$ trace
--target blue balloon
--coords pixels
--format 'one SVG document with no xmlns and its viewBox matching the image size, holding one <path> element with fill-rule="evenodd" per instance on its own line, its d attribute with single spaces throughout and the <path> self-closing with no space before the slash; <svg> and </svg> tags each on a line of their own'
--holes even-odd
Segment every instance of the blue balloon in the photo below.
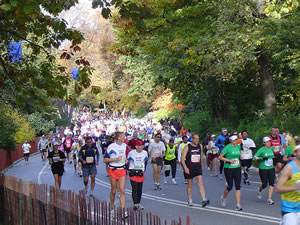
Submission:
<svg viewBox="0 0 300 225">
<path fill-rule="evenodd" d="M 22 60 L 21 61 L 22 55 L 22 43 L 21 41 L 19 42 L 13 42 L 9 43 L 8 48 L 9 63 L 10 62 L 21 62 Z"/>
<path fill-rule="evenodd" d="M 79 70 L 80 69 L 76 68 L 72 70 L 73 79 L 76 80 L 79 78 Z"/>
</svg>

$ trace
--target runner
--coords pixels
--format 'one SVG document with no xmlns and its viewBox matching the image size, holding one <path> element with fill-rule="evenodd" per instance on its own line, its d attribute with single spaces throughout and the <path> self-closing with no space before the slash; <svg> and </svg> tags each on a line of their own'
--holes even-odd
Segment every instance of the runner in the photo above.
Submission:
<svg viewBox="0 0 300 225">
<path fill-rule="evenodd" d="M 142 192 L 143 182 L 145 178 L 145 173 L 144 175 L 145 167 L 145 163 L 147 162 L 148 158 L 148 154 L 144 149 L 143 151 L 144 145 L 145 144 L 141 141 L 137 141 L 136 144 L 136 150 L 134 150 L 130 151 L 127 158 L 128 160 L 129 165 L 129 169 L 128 173 L 130 177 L 130 180 L 132 188 L 132 197 L 134 205 L 133 209 L 136 210 L 142 210 L 145 208 L 139 203 L 141 202 Z"/>
<path fill-rule="evenodd" d="M 300 211 L 300 144 L 297 143 L 295 154 L 296 156 L 294 160 L 293 160 L 285 166 L 278 180 L 276 187 L 276 192 L 281 193 L 281 207 L 282 221 L 282 225 L 300 225 L 300 215 L 299 217 Z"/>
<path fill-rule="evenodd" d="M 115 135 L 115 143 L 113 143 L 109 145 L 105 154 L 104 161 L 105 163 L 109 163 L 109 172 L 108 174 L 110 178 L 111 187 L 110 198 L 110 202 L 112 209 L 111 215 L 112 214 L 114 214 L 114 210 L 115 194 L 117 190 L 117 188 L 120 194 L 120 203 L 122 210 L 123 217 L 126 218 L 128 217 L 127 213 L 125 210 L 125 204 L 126 202 L 125 195 L 126 173 L 125 164 L 127 164 L 126 153 L 126 145 L 125 142 L 124 144 L 125 134 L 121 132 L 116 132 Z"/>
<path fill-rule="evenodd" d="M 165 153 L 166 149 L 165 145 L 164 144 L 161 140 L 162 136 L 160 133 L 157 133 L 153 142 L 150 143 L 148 150 L 148 152 L 151 158 L 151 162 L 153 170 L 154 190 L 159 190 L 161 189 L 160 185 L 161 175 L 161 171 L 163 164 L 163 157 Z"/>
<path fill-rule="evenodd" d="M 187 184 L 187 178 L 181 163 L 181 158 L 183 151 L 185 147 L 185 146 L 189 144 L 188 139 L 188 137 L 187 136 L 183 136 L 182 139 L 183 140 L 181 144 L 179 144 L 177 148 L 178 156 L 178 164 L 180 164 L 183 170 L 183 171 L 185 182 L 183 183 Z"/>
<path fill-rule="evenodd" d="M 76 174 L 77 172 L 77 166 L 78 158 L 78 154 L 80 150 L 79 144 L 78 142 L 78 138 L 79 137 L 75 136 L 74 141 L 72 144 L 71 154 L 72 156 L 74 168 L 74 174 Z M 78 174 L 80 173 L 79 171 L 79 167 L 78 169 Z"/>
<path fill-rule="evenodd" d="M 44 135 L 41 136 L 43 137 L 39 140 L 38 144 L 38 148 L 41 154 L 41 158 L 44 163 L 46 159 L 46 148 L 48 144 L 48 140 L 46 139 Z"/>
<path fill-rule="evenodd" d="M 224 190 L 224 194 L 221 197 L 221 205 L 226 208 L 226 203 L 227 197 L 233 186 L 233 181 L 235 182 L 235 186 L 236 192 L 235 190 L 236 202 L 236 208 L 234 208 L 238 211 L 242 210 L 241 204 L 240 206 L 241 194 L 240 188 L 241 186 L 241 168 L 239 159 L 240 157 L 240 152 L 241 146 L 237 145 L 237 141 L 238 137 L 234 135 L 229 138 L 230 142 L 229 144 L 225 146 L 221 153 L 219 157 L 219 160 L 225 161 L 224 170 L 226 180 L 227 184 L 227 188 Z"/>
<path fill-rule="evenodd" d="M 228 136 L 228 130 L 226 128 L 222 128 L 221 132 L 223 132 L 217 137 L 216 142 L 216 144 L 215 144 L 219 149 L 219 153 L 220 155 L 224 147 L 223 143 L 226 139 Z M 220 160 L 219 170 L 220 174 L 219 175 L 219 179 L 223 179 L 223 175 L 221 174 L 223 174 L 224 162 L 223 160 Z"/>
<path fill-rule="evenodd" d="M 202 202 L 202 207 L 204 207 L 210 203 L 210 201 L 206 198 L 205 191 L 203 183 L 202 169 L 204 153 L 203 155 L 203 148 L 201 144 L 199 144 L 199 135 L 194 133 L 192 136 L 192 143 L 184 147 L 184 150 L 181 157 L 181 162 L 188 181 L 187 188 L 188 201 L 188 205 L 191 206 L 193 205 L 192 196 L 192 190 L 193 178 L 195 178 L 198 186 L 199 191 L 203 201 Z"/>
<path fill-rule="evenodd" d="M 89 175 L 91 179 L 91 184 L 89 196 L 93 196 L 93 192 L 95 184 L 95 177 L 97 174 L 97 170 L 96 166 L 98 166 L 100 157 L 99 158 L 99 153 L 97 148 L 96 147 L 92 142 L 92 138 L 90 137 L 86 137 L 85 141 L 86 145 L 82 146 L 79 152 L 78 157 L 80 161 L 82 164 L 83 177 L 84 187 L 84 191 L 86 195 L 88 190 L 88 185 Z"/>
<path fill-rule="evenodd" d="M 263 144 L 264 146 L 258 150 L 255 154 L 255 158 L 256 160 L 260 160 L 259 167 L 259 174 L 262 184 L 258 187 L 257 194 L 258 198 L 261 199 L 262 197 L 262 190 L 267 187 L 268 183 L 269 185 L 269 190 L 267 202 L 267 205 L 273 205 L 274 203 L 272 199 L 273 189 L 274 189 L 275 171 L 273 164 L 273 160 L 274 156 L 273 150 L 271 147 L 271 141 L 269 137 L 264 137 L 263 140 Z"/>
<path fill-rule="evenodd" d="M 132 150 L 136 149 L 135 146 L 136 148 L 136 143 L 139 141 L 143 141 L 139 138 L 138 137 L 138 133 L 139 132 L 135 131 L 133 132 L 133 136 L 129 141 L 127 146 L 128 146 L 130 150 Z"/>
<path fill-rule="evenodd" d="M 165 165 L 165 178 L 164 182 L 166 185 L 167 181 L 167 177 L 168 178 L 170 174 L 170 170 L 172 170 L 172 183 L 176 185 L 177 183 L 175 179 L 176 174 L 176 170 L 177 162 L 176 164 L 177 159 L 177 155 L 178 155 L 176 148 L 175 144 L 174 146 L 174 141 L 175 140 L 171 139 L 169 140 L 169 144 L 167 144 L 166 151 L 164 159 Z"/>
<path fill-rule="evenodd" d="M 212 134 L 214 135 L 211 135 L 211 139 L 208 144 L 207 147 L 207 155 L 208 163 L 210 170 L 210 176 L 213 176 L 212 170 L 212 166 L 213 168 L 214 166 L 215 174 L 214 174 L 217 178 L 218 174 L 218 170 L 217 166 L 218 162 L 217 160 L 218 158 L 219 148 L 215 145 L 216 141 L 216 135 Z"/>
<path fill-rule="evenodd" d="M 70 164 L 72 163 L 72 160 L 70 159 L 72 144 L 73 142 L 70 136 L 70 133 L 67 133 L 67 135 L 63 142 L 65 152 L 67 155 L 67 159 Z"/>
<path fill-rule="evenodd" d="M 249 138 L 248 139 L 248 134 L 246 130 L 243 130 L 241 133 L 242 139 L 242 143 L 241 148 L 242 146 L 241 155 L 241 167 L 243 172 L 244 178 L 243 177 L 244 183 L 244 184 L 249 185 L 250 185 L 250 183 L 248 179 L 249 169 L 251 167 L 252 163 L 252 155 L 253 157 L 252 151 L 254 151 L 256 147 L 256 146 L 253 140 Z"/>
<path fill-rule="evenodd" d="M 22 146 L 23 151 L 24 155 L 24 159 L 26 163 L 29 163 L 29 158 L 31 145 L 29 144 L 27 140 L 26 139 Z"/>
<path fill-rule="evenodd" d="M 276 174 L 280 173 L 281 169 L 283 165 L 283 156 L 281 155 L 281 151 L 282 141 L 279 135 L 279 129 L 275 127 L 274 127 L 272 128 L 271 129 L 271 136 L 269 136 L 269 137 L 271 141 L 271 147 L 273 148 L 274 154 L 273 165 L 275 166 L 275 170 Z"/>
<path fill-rule="evenodd" d="M 210 132 L 206 132 L 205 134 L 205 138 L 203 139 L 202 144 L 204 149 L 204 153 L 206 157 L 206 162 L 208 170 L 210 170 L 211 169 L 210 164 L 210 162 L 208 158 L 208 149 L 207 147 L 209 143 L 211 140 L 211 134 Z"/>
<path fill-rule="evenodd" d="M 56 141 L 54 144 L 54 149 L 53 151 L 49 153 L 48 158 L 55 181 L 55 187 L 58 189 L 62 188 L 61 187 L 61 182 L 62 176 L 64 172 L 64 163 L 66 159 L 66 158 L 63 152 L 59 151 L 58 148 L 59 145 Z"/>
</svg>

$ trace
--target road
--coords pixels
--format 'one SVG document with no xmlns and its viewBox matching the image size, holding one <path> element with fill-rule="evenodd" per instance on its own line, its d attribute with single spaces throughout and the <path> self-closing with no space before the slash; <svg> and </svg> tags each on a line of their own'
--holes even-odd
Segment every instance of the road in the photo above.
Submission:
<svg viewBox="0 0 300 225">
<path fill-rule="evenodd" d="M 211 203 L 208 207 L 204 208 L 200 206 L 202 200 L 198 191 L 196 184 L 193 185 L 193 198 L 194 206 L 191 207 L 187 205 L 186 185 L 185 186 L 182 171 L 178 168 L 176 177 L 177 185 L 171 184 L 170 179 L 168 184 L 164 184 L 162 178 L 162 190 L 157 191 L 153 190 L 152 171 L 151 166 L 147 166 L 146 177 L 144 184 L 143 191 L 142 203 L 146 211 L 151 211 L 152 213 L 170 221 L 176 219 L 180 216 L 185 219 L 188 214 L 191 218 L 191 224 L 222 225 L 236 225 L 245 224 L 250 225 L 279 224 L 280 220 L 280 195 L 275 193 L 273 197 L 275 205 L 266 205 L 267 195 L 267 189 L 263 191 L 263 197 L 260 201 L 256 196 L 256 191 L 259 184 L 259 178 L 256 170 L 251 170 L 249 179 L 253 182 L 250 186 L 242 185 L 242 199 L 241 204 L 244 210 L 240 212 L 235 211 L 235 200 L 233 190 L 229 195 L 226 208 L 222 208 L 220 204 L 220 197 L 225 187 L 225 182 L 216 177 L 210 177 L 206 168 L 204 171 L 204 183 L 207 195 Z M 39 155 L 35 155 L 30 158 L 29 165 L 21 161 L 5 172 L 5 175 L 13 176 L 30 181 L 46 184 L 54 185 L 54 180 L 49 165 L 42 163 Z M 109 179 L 106 175 L 104 164 L 100 163 L 98 167 L 98 173 L 96 177 L 96 186 L 94 192 L 95 197 L 102 200 L 109 200 L 109 194 L 110 190 Z M 74 170 L 73 165 L 66 163 L 65 168 L 66 172 L 63 176 L 62 181 L 62 188 L 72 190 L 77 192 L 83 188 L 83 181 L 78 175 L 74 174 Z M 133 203 L 130 195 L 131 187 L 128 178 L 126 186 L 126 206 L 131 207 Z"/>
</svg>

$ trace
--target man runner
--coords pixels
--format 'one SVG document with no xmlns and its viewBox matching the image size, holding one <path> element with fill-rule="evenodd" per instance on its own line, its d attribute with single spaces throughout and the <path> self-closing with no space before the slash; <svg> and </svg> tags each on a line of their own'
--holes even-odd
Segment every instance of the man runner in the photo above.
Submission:
<svg viewBox="0 0 300 225">
<path fill-rule="evenodd" d="M 192 143 L 185 146 L 184 150 L 181 157 L 181 162 L 188 181 L 187 188 L 188 201 L 188 205 L 191 206 L 193 205 L 192 196 L 192 188 L 193 178 L 195 178 L 197 183 L 200 194 L 203 200 L 202 203 L 202 207 L 204 207 L 210 203 L 210 201 L 206 198 L 205 191 L 203 183 L 202 168 L 204 157 L 203 152 L 203 148 L 201 144 L 199 144 L 199 135 L 194 133 L 192 136 Z"/>
<path fill-rule="evenodd" d="M 44 163 L 46 159 L 46 149 L 48 144 L 48 140 L 46 139 L 44 135 L 41 136 L 43 137 L 39 140 L 38 144 L 38 148 L 41 154 L 41 158 Z"/>
</svg>

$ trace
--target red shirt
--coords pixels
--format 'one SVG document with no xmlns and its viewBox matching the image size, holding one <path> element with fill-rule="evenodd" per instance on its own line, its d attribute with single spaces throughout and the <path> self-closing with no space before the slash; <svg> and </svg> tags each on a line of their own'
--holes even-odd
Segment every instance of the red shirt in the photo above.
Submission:
<svg viewBox="0 0 300 225">
<path fill-rule="evenodd" d="M 129 141 L 128 146 L 132 149 L 136 149 L 136 142 L 139 141 L 143 141 L 141 139 L 137 138 L 136 140 L 133 138 Z"/>
</svg>

